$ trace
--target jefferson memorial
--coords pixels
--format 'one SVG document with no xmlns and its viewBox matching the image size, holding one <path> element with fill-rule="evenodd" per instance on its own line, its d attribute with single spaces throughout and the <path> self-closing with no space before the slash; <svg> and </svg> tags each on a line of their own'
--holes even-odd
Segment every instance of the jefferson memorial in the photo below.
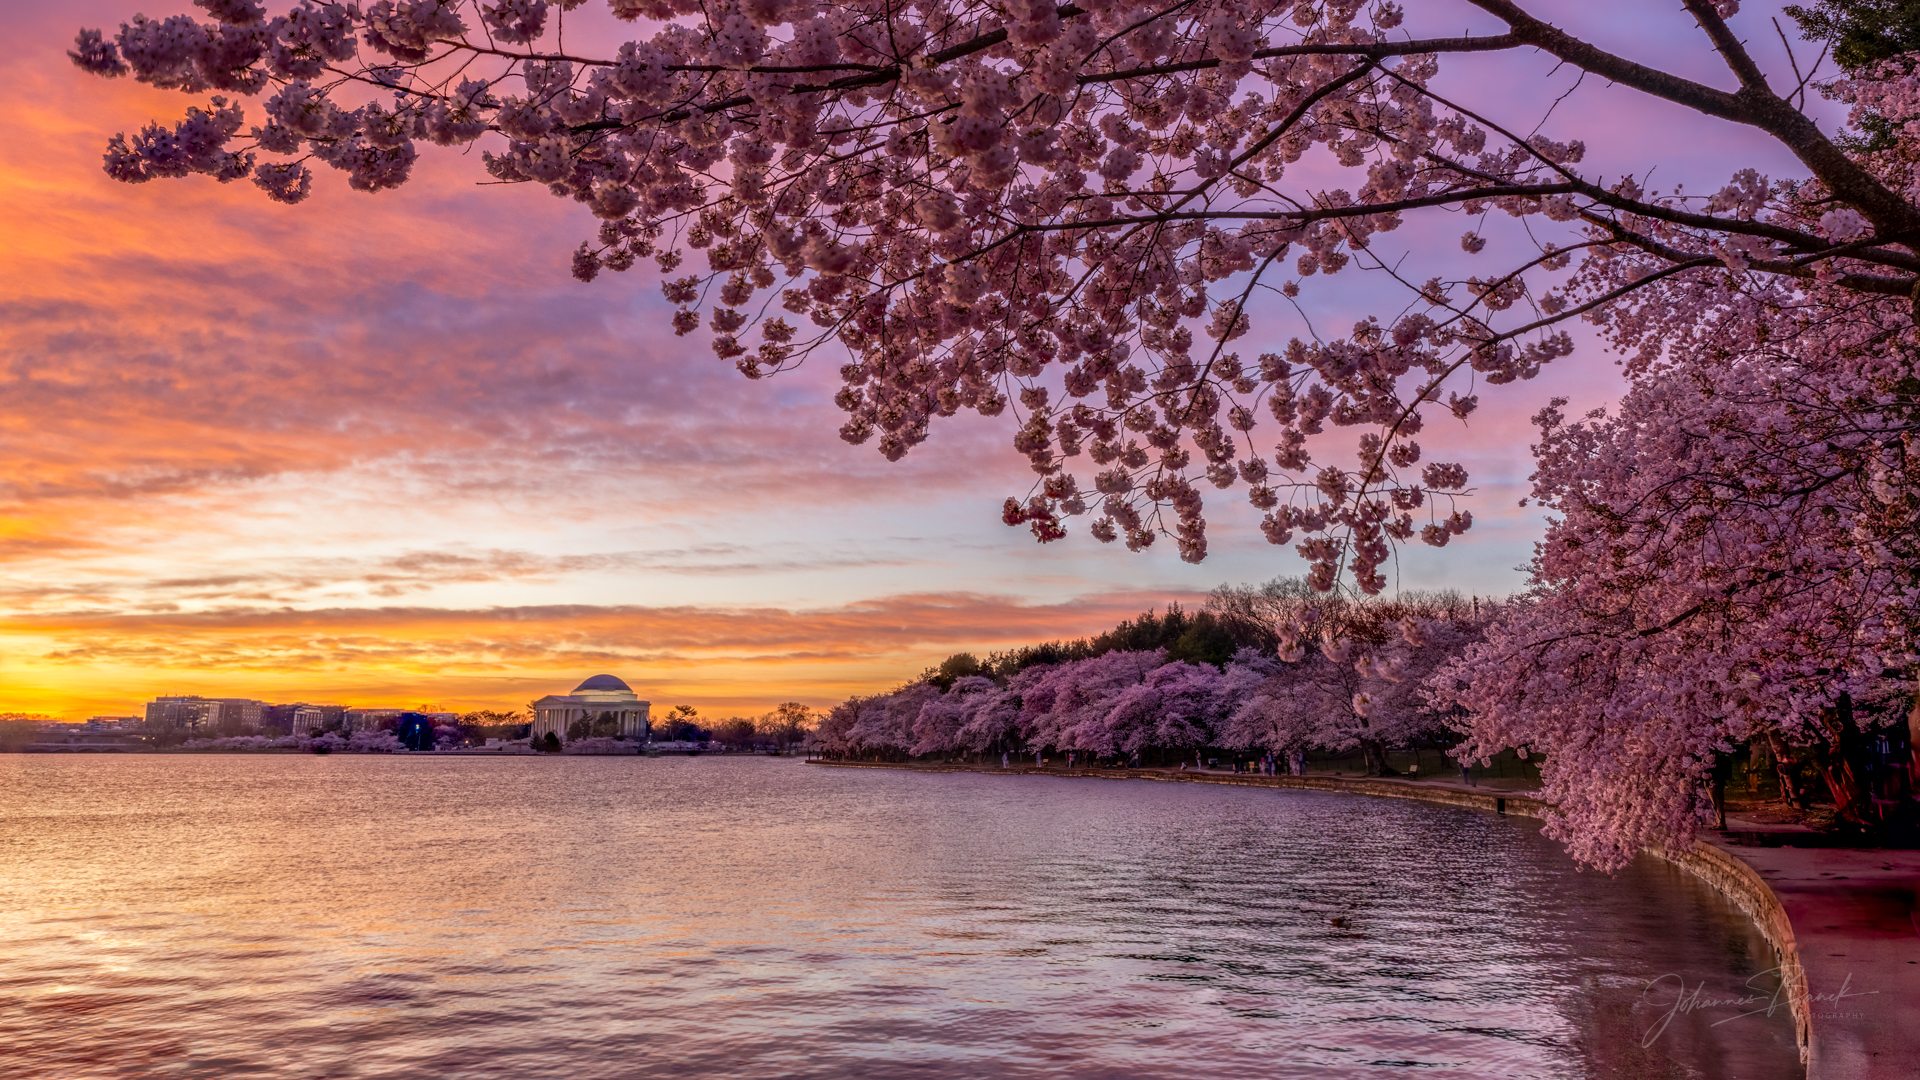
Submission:
<svg viewBox="0 0 1920 1080">
<path fill-rule="evenodd" d="M 650 702 L 638 699 L 627 683 L 613 675 L 599 674 L 586 679 L 569 694 L 545 696 L 532 703 L 534 714 L 531 735 L 535 740 L 551 733 L 561 740 L 569 739 L 569 731 L 574 724 L 584 720 L 602 729 L 600 733 L 631 739 L 648 739 L 650 732 Z"/>
</svg>

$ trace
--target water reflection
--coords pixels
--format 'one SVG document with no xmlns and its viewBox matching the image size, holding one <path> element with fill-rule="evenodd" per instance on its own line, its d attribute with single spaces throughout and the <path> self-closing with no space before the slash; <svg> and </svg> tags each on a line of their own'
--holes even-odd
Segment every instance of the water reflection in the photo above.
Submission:
<svg viewBox="0 0 1920 1080">
<path fill-rule="evenodd" d="M 1790 1017 L 1686 1013 L 1644 1046 L 1674 996 L 1647 995 L 1645 982 L 1667 972 L 1732 993 L 1771 962 L 1762 940 L 1719 896 L 1666 865 L 1644 860 L 1613 879 L 1578 872 L 1530 825 L 1483 814 L 1354 797 L 1171 785 L 821 769 L 770 760 L 0 756 L 0 1075 L 552 1076 L 1056 1076 L 1797 1077 Z"/>
</svg>

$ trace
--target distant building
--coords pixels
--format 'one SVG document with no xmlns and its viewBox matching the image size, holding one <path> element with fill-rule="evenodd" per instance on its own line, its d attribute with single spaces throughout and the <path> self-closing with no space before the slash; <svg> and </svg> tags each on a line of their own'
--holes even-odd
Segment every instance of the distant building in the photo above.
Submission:
<svg viewBox="0 0 1920 1080">
<path fill-rule="evenodd" d="M 299 733 L 296 724 L 295 715 L 306 703 L 267 704 L 262 710 L 262 733 L 272 735 L 283 735 Z"/>
<path fill-rule="evenodd" d="M 205 732 L 226 731 L 230 732 L 257 731 L 260 727 L 265 702 L 253 699 L 227 698 L 210 698 L 186 695 L 167 695 L 156 698 L 145 707 L 145 725 L 151 728 Z"/>
<path fill-rule="evenodd" d="M 650 734 L 650 702 L 639 699 L 624 680 L 602 673 L 585 680 L 568 695 L 549 695 L 533 702 L 534 718 L 531 730 L 532 738 L 543 738 L 550 733 L 562 740 L 568 739 L 575 724 L 584 721 L 589 729 L 598 728 L 600 732 L 622 738 L 646 740 Z"/>
<path fill-rule="evenodd" d="M 392 726 L 408 710 L 394 709 L 372 709 L 350 708 L 343 710 L 343 730 L 349 733 L 365 731 L 373 731 Z"/>
<path fill-rule="evenodd" d="M 96 716 L 88 719 L 83 723 L 86 728 L 93 731 L 125 731 L 137 729 L 145 722 L 142 716 Z"/>
<path fill-rule="evenodd" d="M 212 728 L 217 731 L 257 732 L 260 728 L 265 702 L 254 699 L 221 698 L 212 700 L 215 706 L 208 712 Z"/>
<path fill-rule="evenodd" d="M 176 696 L 161 696 L 146 704 L 144 715 L 145 724 L 150 728 L 192 730 L 200 727 L 207 716 L 207 703 L 205 698 Z"/>
<path fill-rule="evenodd" d="M 344 724 L 345 707 L 336 705 L 316 705 L 303 703 L 292 706 L 289 720 L 291 734 L 305 735 L 311 732 L 339 728 Z"/>
</svg>

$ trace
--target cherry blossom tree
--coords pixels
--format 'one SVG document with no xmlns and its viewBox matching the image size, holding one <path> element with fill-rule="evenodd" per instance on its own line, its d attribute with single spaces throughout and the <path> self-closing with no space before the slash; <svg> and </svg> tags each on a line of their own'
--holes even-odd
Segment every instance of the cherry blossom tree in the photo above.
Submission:
<svg viewBox="0 0 1920 1080">
<path fill-rule="evenodd" d="M 1090 658 L 1063 663 L 1046 670 L 1022 692 L 1021 731 L 1030 746 L 1037 749 L 1074 750 L 1097 750 L 1116 740 L 1101 730 L 1111 727 L 1113 698 L 1124 690 L 1142 684 L 1150 673 L 1166 664 L 1164 654 L 1158 651 L 1114 651 Z"/>
<path fill-rule="evenodd" d="M 849 734 L 865 709 L 869 708 L 869 698 L 862 696 L 854 696 L 832 707 L 818 722 L 812 736 L 812 745 L 830 755 L 845 755 L 856 750 Z"/>
<path fill-rule="evenodd" d="M 1920 412 L 1920 362 L 1912 299 L 1876 295 L 1845 276 L 1845 264 L 1817 266 L 1811 282 L 1743 270 L 1735 258 L 1727 275 L 1670 275 L 1594 314 L 1626 362 L 1629 390 L 1615 410 L 1569 423 L 1557 405 L 1541 414 L 1535 494 L 1556 515 L 1533 565 L 1533 594 L 1432 682 L 1437 697 L 1464 706 L 1469 753 L 1516 747 L 1540 751 L 1552 830 L 1584 861 L 1616 867 L 1643 846 L 1684 847 L 1710 818 L 1717 765 L 1742 741 L 1766 744 L 1776 761 L 1805 756 L 1824 776 L 1842 824 L 1868 831 L 1915 829 L 1915 757 L 1915 588 L 1920 585 L 1920 511 L 1913 463 Z M 1815 27 L 1836 44 L 1849 72 L 1825 91 L 1852 108 L 1848 154 L 1885 187 L 1913 197 L 1919 160 L 1906 133 L 1920 109 L 1914 78 L 1920 22 L 1881 5 L 1823 2 Z M 1857 211 L 1815 184 L 1781 189 L 1774 198 L 1836 237 L 1869 235 Z M 1656 258 L 1635 254 L 1582 267 L 1583 288 L 1604 293 L 1659 272 Z M 1881 770 L 1881 791 L 1868 791 L 1873 729 L 1907 746 L 1905 777 Z"/>
<path fill-rule="evenodd" d="M 182 745 L 182 749 L 191 750 L 253 752 L 286 749 L 305 749 L 309 740 L 300 736 L 277 736 L 251 735 L 193 739 L 186 740 Z"/>
<path fill-rule="evenodd" d="M 1212 744 L 1222 708 L 1220 670 L 1208 665 L 1175 661 L 1151 668 L 1139 682 L 1116 689 L 1082 712 L 1080 722 L 1063 732 L 1063 748 L 1105 757 L 1131 756 L 1158 749 L 1180 753 Z"/>
<path fill-rule="evenodd" d="M 958 752 L 962 745 L 960 732 L 970 719 L 982 696 L 997 696 L 1001 689 L 992 679 L 976 675 L 959 677 L 942 693 L 921 705 L 912 725 L 912 739 L 907 751 L 915 756 Z"/>
<path fill-rule="evenodd" d="M 357 731 L 345 737 L 336 732 L 327 732 L 314 738 L 289 737 L 294 745 L 319 753 L 338 751 L 361 753 L 395 753 L 405 751 L 405 747 L 391 731 Z"/>
<path fill-rule="evenodd" d="M 1633 387 L 1614 412 L 1569 422 L 1557 407 L 1542 412 L 1536 493 L 1556 514 L 1533 566 L 1535 593 L 1439 674 L 1437 696 L 1466 706 L 1470 753 L 1522 746 L 1539 752 L 1552 829 L 1583 859 L 1613 867 L 1645 845 L 1683 846 L 1710 815 L 1709 783 L 1715 760 L 1742 741 L 1766 742 L 1778 757 L 1809 751 L 1826 774 L 1840 819 L 1863 828 L 1884 824 L 1864 789 L 1863 727 L 1900 723 L 1911 699 L 1920 561 L 1920 487 L 1913 472 L 1920 438 L 1920 382 L 1913 319 L 1901 306 L 1867 303 L 1844 287 L 1785 288 L 1675 281 L 1622 309 L 1612 323 L 1623 347 L 1638 347 Z M 1693 335 L 1681 360 L 1652 343 L 1676 332 Z M 1675 326 L 1675 309 L 1710 313 L 1690 327 Z M 1691 362 L 1707 351 L 1719 357 L 1711 366 Z"/>
<path fill-rule="evenodd" d="M 1307 748 L 1302 717 L 1305 703 L 1295 701 L 1291 691 L 1299 684 L 1289 676 L 1293 668 L 1266 652 L 1244 648 L 1237 652 L 1223 673 L 1220 693 L 1222 713 L 1215 737 L 1221 746 L 1238 750 L 1268 750 L 1283 754 Z"/>
<path fill-rule="evenodd" d="M 1384 771 L 1386 750 L 1415 744 L 1446 732 L 1446 713 L 1420 694 L 1422 681 L 1479 635 L 1482 623 L 1474 608 L 1450 595 L 1362 601 L 1302 593 L 1312 604 L 1293 613 L 1324 633 L 1312 650 L 1294 641 L 1282 657 L 1243 647 L 1224 666 L 1170 659 L 1171 649 L 1116 649 L 1019 671 L 1002 684 L 983 674 L 958 677 L 943 691 L 937 670 L 889 693 L 849 700 L 833 710 L 818 732 L 831 752 L 896 759 L 1017 749 L 1071 751 L 1109 759 L 1187 758 L 1193 750 L 1211 747 L 1284 751 L 1300 748 L 1367 751 L 1369 761 Z M 1297 638 L 1298 629 L 1282 628 L 1277 637 Z M 1127 634 L 1107 634 L 1096 640 L 1126 638 Z"/>
<path fill-rule="evenodd" d="M 1433 706 L 1422 693 L 1425 680 L 1482 632 L 1478 604 L 1471 608 L 1446 595 L 1394 601 L 1351 602 L 1335 596 L 1305 606 L 1297 623 L 1281 627 L 1280 659 L 1286 667 L 1268 676 L 1239 706 L 1232 727 L 1242 740 L 1265 732 L 1275 750 L 1307 747 L 1362 754 L 1369 774 L 1390 774 L 1387 751 L 1440 741 L 1448 732 L 1446 705 Z"/>
<path fill-rule="evenodd" d="M 1558 28 L 1529 0 L 1467 0 L 1410 13 L 1388 0 L 1192 1 L 1163 6 L 1132 0 L 939 0 L 907 5 L 871 0 L 608 0 L 613 15 L 648 25 L 616 48 L 570 47 L 562 31 L 583 0 L 385 0 L 364 4 L 196 0 L 205 17 L 133 18 L 112 35 L 83 30 L 71 54 L 82 69 L 208 97 L 174 125 L 153 124 L 108 143 L 106 171 L 129 182 L 193 175 L 252 182 L 277 201 L 304 200 L 321 164 L 365 192 L 403 184 L 423 150 L 479 147 L 493 181 L 542 185 L 600 219 L 573 261 L 582 279 L 651 261 L 664 276 L 677 332 L 705 332 L 717 354 L 753 378 L 785 370 L 830 342 L 845 350 L 842 436 L 898 459 L 955 413 L 1011 414 L 1015 443 L 1036 471 L 1031 491 L 1008 499 L 1003 517 L 1050 541 L 1082 514 L 1096 537 L 1140 548 L 1170 534 L 1189 560 L 1207 552 L 1204 490 L 1235 490 L 1261 512 L 1270 541 L 1295 545 L 1323 589 L 1345 571 L 1362 591 L 1379 592 L 1392 543 L 1444 544 L 1470 526 L 1465 469 L 1428 456 L 1419 439 L 1428 422 L 1469 416 L 1482 388 L 1527 378 L 1574 348 L 1566 327 L 1666 281 L 1783 279 L 1793 289 L 1812 281 L 1904 304 L 1915 287 L 1920 211 L 1904 178 L 1826 135 L 1804 108 L 1812 72 L 1770 78 L 1744 44 L 1737 0 L 1685 0 L 1701 55 L 1726 69 L 1708 82 L 1639 62 Z M 1606 178 L 1585 166 L 1582 141 L 1534 132 L 1529 115 L 1484 115 L 1442 92 L 1441 66 L 1532 52 L 1693 115 L 1741 125 L 1789 152 L 1803 174 L 1772 179 L 1746 168 L 1704 199 L 1653 187 L 1647 167 Z M 1359 269 L 1405 292 L 1344 336 L 1250 344 L 1261 306 L 1307 298 L 1316 278 Z M 1487 249 L 1489 213 L 1527 221 L 1525 245 L 1496 244 L 1493 268 L 1460 281 L 1402 265 L 1388 235 L 1410 221 L 1447 213 L 1460 219 L 1467 253 Z M 1897 70 L 1859 76 L 1840 89 L 1891 117 L 1910 116 L 1916 77 Z M 1358 451 L 1342 465 L 1321 436 L 1331 427 L 1355 430 Z"/>
<path fill-rule="evenodd" d="M 1227 669 L 1234 701 L 1222 726 L 1223 745 L 1286 751 L 1311 748 L 1342 752 L 1361 751 L 1370 772 L 1386 773 L 1387 750 L 1451 740 L 1446 714 L 1451 706 L 1433 706 L 1422 693 L 1425 679 L 1476 639 L 1499 606 L 1449 593 L 1408 591 L 1393 597 L 1358 598 L 1322 592 L 1299 580 L 1277 579 L 1257 587 L 1221 587 L 1209 598 L 1208 609 L 1229 626 L 1260 628 L 1279 644 L 1275 654 L 1262 656 L 1244 649 Z"/>
<path fill-rule="evenodd" d="M 957 748 L 972 753 L 1007 752 L 1024 744 L 1019 728 L 1024 688 L 1041 675 L 1043 668 L 1030 668 L 1015 675 L 1003 689 L 975 694 L 969 699 L 963 723 L 955 736 Z"/>
<path fill-rule="evenodd" d="M 924 682 L 915 682 L 893 693 L 848 701 L 843 707 L 847 711 L 844 720 L 836 719 L 839 709 L 822 726 L 822 734 L 829 749 L 844 752 L 886 753 L 892 755 L 906 755 L 916 742 L 915 726 L 923 708 L 940 697 L 939 688 Z"/>
</svg>

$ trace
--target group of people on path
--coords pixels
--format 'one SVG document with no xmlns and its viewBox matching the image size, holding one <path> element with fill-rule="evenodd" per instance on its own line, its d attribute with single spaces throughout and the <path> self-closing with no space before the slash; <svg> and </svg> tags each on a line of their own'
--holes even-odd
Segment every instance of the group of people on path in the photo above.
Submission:
<svg viewBox="0 0 1920 1080">
<path fill-rule="evenodd" d="M 1082 764 L 1079 753 L 1075 751 L 1067 751 L 1065 765 L 1068 769 L 1078 768 Z M 1044 750 L 1040 749 L 1033 749 L 1034 768 L 1045 768 Z M 1003 751 L 1001 755 L 1001 769 L 1011 768 L 1011 752 Z M 1140 756 L 1137 751 L 1130 756 L 1129 767 L 1138 768 L 1141 764 Z"/>
<path fill-rule="evenodd" d="M 1281 776 L 1283 768 L 1286 775 L 1303 776 L 1306 772 L 1306 755 L 1304 751 L 1296 749 L 1283 756 L 1274 752 L 1267 752 L 1257 759 L 1234 759 L 1231 763 L 1231 770 L 1236 773 L 1250 773 L 1269 776 Z"/>
<path fill-rule="evenodd" d="M 1283 765 L 1288 776 L 1304 776 L 1306 772 L 1306 755 L 1304 750 L 1294 749 L 1283 756 L 1271 751 L 1256 759 L 1233 758 L 1228 767 L 1235 773 L 1255 773 L 1268 776 L 1278 776 Z M 1191 768 L 1197 770 L 1220 767 L 1217 759 L 1207 759 L 1202 751 L 1197 750 Z M 1470 763 L 1462 760 L 1459 767 L 1462 784 L 1476 787 Z M 1079 767 L 1079 753 L 1071 750 L 1066 753 L 1065 766 L 1070 769 Z M 1044 750 L 1036 748 L 1033 753 L 1035 768 L 1045 768 Z M 1011 753 L 1004 750 L 1001 755 L 1001 769 L 1011 768 Z M 1135 752 L 1130 759 L 1130 767 L 1139 768 L 1141 764 L 1139 753 Z M 1410 769 L 1408 777 L 1417 780 L 1419 776 L 1417 761 Z M 1184 760 L 1178 768 L 1185 770 L 1190 767 Z"/>
</svg>

